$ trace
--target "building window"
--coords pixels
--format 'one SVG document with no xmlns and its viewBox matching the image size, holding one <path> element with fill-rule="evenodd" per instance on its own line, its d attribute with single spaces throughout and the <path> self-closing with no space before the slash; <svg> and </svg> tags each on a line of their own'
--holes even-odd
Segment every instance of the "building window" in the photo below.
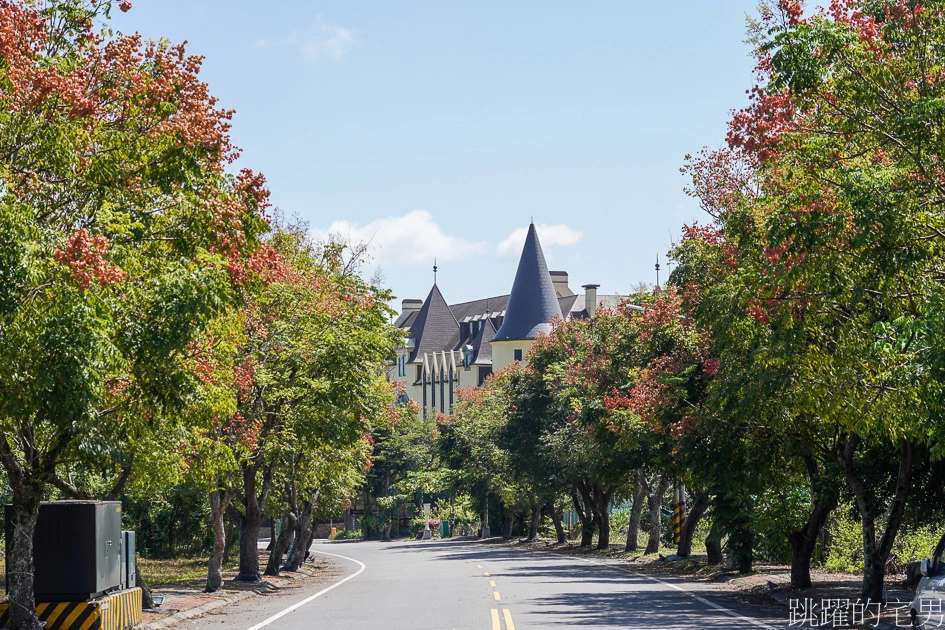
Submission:
<svg viewBox="0 0 945 630">
<path fill-rule="evenodd" d="M 523 357 L 523 350 L 521 349 L 515 349 L 514 352 L 514 360 L 517 361 L 522 361 Z"/>
<path fill-rule="evenodd" d="M 422 365 L 418 365 L 416 369 L 417 373 L 416 380 L 417 382 L 421 382 L 423 376 Z"/>
</svg>

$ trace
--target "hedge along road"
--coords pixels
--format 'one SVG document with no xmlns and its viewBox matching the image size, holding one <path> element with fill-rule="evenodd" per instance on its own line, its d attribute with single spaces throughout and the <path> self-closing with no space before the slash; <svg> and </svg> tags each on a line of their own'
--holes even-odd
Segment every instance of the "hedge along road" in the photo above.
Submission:
<svg viewBox="0 0 945 630">
<path fill-rule="evenodd" d="M 643 575 L 618 562 L 590 560 L 559 554 L 531 552 L 466 540 L 441 541 L 316 543 L 311 550 L 332 563 L 332 581 L 313 584 L 289 596 L 254 597 L 179 625 L 183 628 L 212 628 L 301 630 L 315 628 L 372 627 L 418 630 L 474 629 L 505 630 L 540 628 L 590 628 L 673 629 L 714 628 L 733 630 L 788 628 L 788 617 L 785 608 L 743 602 L 739 596 L 723 590 L 719 585 Z"/>
</svg>

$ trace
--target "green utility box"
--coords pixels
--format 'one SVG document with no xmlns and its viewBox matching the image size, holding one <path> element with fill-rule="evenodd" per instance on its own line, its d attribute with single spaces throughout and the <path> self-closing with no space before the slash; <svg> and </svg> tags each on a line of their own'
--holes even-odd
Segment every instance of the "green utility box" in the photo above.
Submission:
<svg viewBox="0 0 945 630">
<path fill-rule="evenodd" d="M 450 534 L 449 526 L 449 522 L 445 520 L 440 522 L 440 534 L 441 538 L 448 538 Z"/>
</svg>

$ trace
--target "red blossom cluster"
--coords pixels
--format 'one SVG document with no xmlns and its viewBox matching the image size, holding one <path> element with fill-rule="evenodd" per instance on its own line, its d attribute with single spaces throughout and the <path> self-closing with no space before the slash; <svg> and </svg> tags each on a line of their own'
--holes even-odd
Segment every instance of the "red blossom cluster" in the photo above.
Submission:
<svg viewBox="0 0 945 630">
<path fill-rule="evenodd" d="M 735 113 L 729 124 L 729 129 L 726 139 L 728 146 L 734 150 L 741 150 L 748 159 L 765 162 L 777 157 L 777 149 L 783 139 L 783 134 L 791 130 L 791 126 L 794 121 L 796 110 L 790 94 L 786 91 L 770 95 L 763 87 L 755 85 L 751 90 L 749 106 Z"/>
<path fill-rule="evenodd" d="M 753 172 L 749 163 L 741 153 L 728 148 L 713 150 L 704 150 L 694 157 L 687 157 L 687 166 L 682 170 L 692 176 L 693 184 L 692 189 L 687 189 L 687 193 L 698 198 L 704 211 L 714 218 L 718 218 L 726 212 L 737 209 L 743 200 L 752 200 L 757 194 L 752 177 Z"/>
<path fill-rule="evenodd" d="M 239 402 L 246 402 L 249 398 L 249 396 L 255 383 L 256 366 L 253 358 L 249 357 L 241 364 L 235 365 L 233 369 L 234 381 Z"/>
<path fill-rule="evenodd" d="M 127 389 L 131 385 L 131 381 L 126 377 L 115 377 L 108 380 L 106 384 L 106 388 L 111 396 L 118 397 L 122 396 Z"/>
<path fill-rule="evenodd" d="M 108 239 L 101 234 L 91 238 L 86 229 L 82 229 L 67 237 L 66 250 L 56 249 L 55 258 L 59 264 L 69 267 L 73 278 L 82 290 L 88 290 L 95 281 L 102 286 L 109 286 L 119 283 L 127 277 L 127 273 L 116 266 L 109 265 L 105 257 L 108 252 L 109 244 Z"/>
<path fill-rule="evenodd" d="M 237 412 L 225 420 L 215 417 L 214 421 L 223 436 L 232 438 L 243 444 L 250 450 L 254 450 L 258 447 L 258 443 L 263 427 L 263 423 L 261 419 L 247 420 L 241 413 Z"/>
<path fill-rule="evenodd" d="M 803 4 L 801 0 L 779 0 L 778 6 L 788 19 L 789 24 L 794 25 L 799 23 L 803 14 Z"/>
<path fill-rule="evenodd" d="M 717 374 L 719 370 L 720 366 L 720 360 L 711 358 L 705 360 L 702 365 L 703 371 L 706 375 L 713 376 Z"/>
<path fill-rule="evenodd" d="M 881 25 L 873 17 L 865 15 L 861 12 L 857 2 L 850 0 L 832 0 L 827 11 L 836 23 L 845 24 L 854 27 L 865 41 L 874 41 L 879 34 Z M 887 16 L 891 7 L 886 6 Z"/>
<path fill-rule="evenodd" d="M 263 244 L 252 252 L 248 260 L 243 262 L 242 254 L 238 251 L 232 251 L 228 257 L 227 270 L 234 283 L 241 284 L 249 278 L 257 279 L 268 285 L 273 283 L 287 281 L 290 271 L 283 256 L 267 244 Z"/>
<path fill-rule="evenodd" d="M 270 192 L 266 185 L 266 177 L 261 173 L 254 173 L 251 169 L 243 168 L 240 172 L 236 179 L 236 189 L 240 196 L 247 200 L 251 199 L 255 202 L 257 212 L 269 222 L 269 218 L 266 212 L 271 206 L 270 197 Z"/>
</svg>

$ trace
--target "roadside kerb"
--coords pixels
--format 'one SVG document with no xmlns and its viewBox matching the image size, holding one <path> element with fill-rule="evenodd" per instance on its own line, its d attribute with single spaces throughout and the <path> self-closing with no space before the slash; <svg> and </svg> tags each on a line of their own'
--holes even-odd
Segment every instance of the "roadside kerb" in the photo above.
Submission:
<svg viewBox="0 0 945 630">
<path fill-rule="evenodd" d="M 158 630 L 175 624 L 187 619 L 201 615 L 217 608 L 241 601 L 260 594 L 262 591 L 253 590 L 239 593 L 231 597 L 222 598 L 194 608 L 181 611 L 169 616 L 147 624 L 143 624 L 136 627 L 140 630 Z"/>
</svg>

